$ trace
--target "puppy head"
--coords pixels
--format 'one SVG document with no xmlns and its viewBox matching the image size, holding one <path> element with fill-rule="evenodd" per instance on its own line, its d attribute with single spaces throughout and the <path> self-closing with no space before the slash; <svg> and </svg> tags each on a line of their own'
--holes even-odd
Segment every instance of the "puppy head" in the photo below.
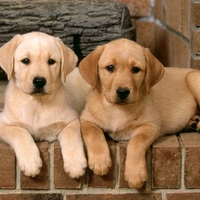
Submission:
<svg viewBox="0 0 200 200">
<path fill-rule="evenodd" d="M 53 37 L 44 33 L 38 32 L 33 32 L 22 35 L 17 35 L 7 43 L 3 45 L 0 49 L 0 65 L 5 71 L 7 73 L 8 79 L 13 79 L 18 87 L 20 87 L 25 93 L 30 94 L 43 94 L 52 92 L 55 88 L 59 86 L 61 82 L 61 78 L 65 79 L 65 78 L 74 68 L 77 62 L 77 57 L 71 49 L 64 45 L 62 41 L 58 38 Z"/>
<path fill-rule="evenodd" d="M 164 73 L 164 68 L 162 64 L 151 54 L 149 50 L 128 39 L 119 39 L 98 47 L 85 58 L 81 61 L 79 66 L 80 72 L 87 82 L 92 85 L 92 87 L 102 91 L 107 101 L 111 103 L 123 104 L 132 103 L 140 99 L 145 93 L 150 91 L 150 88 L 158 82 L 162 77 Z"/>
</svg>

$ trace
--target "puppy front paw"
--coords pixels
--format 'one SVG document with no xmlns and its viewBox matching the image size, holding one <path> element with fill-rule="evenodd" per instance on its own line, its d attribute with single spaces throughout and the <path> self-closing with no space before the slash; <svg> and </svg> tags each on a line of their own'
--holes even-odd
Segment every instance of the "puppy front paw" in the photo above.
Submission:
<svg viewBox="0 0 200 200">
<path fill-rule="evenodd" d="M 40 172 L 42 165 L 42 161 L 39 154 L 39 150 L 37 149 L 28 149 L 27 152 L 22 155 L 17 155 L 18 165 L 21 171 L 27 176 L 33 177 L 37 176 Z"/>
<path fill-rule="evenodd" d="M 87 166 L 87 161 L 83 152 L 82 155 L 75 155 L 77 156 L 73 155 L 67 156 L 68 155 L 63 156 L 64 164 L 64 169 L 66 173 L 68 173 L 71 178 L 75 178 L 77 179 L 85 174 L 85 170 Z"/>
<path fill-rule="evenodd" d="M 134 188 L 138 189 L 142 187 L 145 182 L 147 181 L 148 177 L 147 168 L 146 170 L 146 165 L 141 163 L 136 163 L 138 164 L 131 164 L 133 165 L 127 164 L 125 166 L 125 180 L 127 181 L 130 188 Z"/>
<path fill-rule="evenodd" d="M 90 153 L 88 157 L 89 157 L 89 162 L 88 160 L 89 168 L 97 175 L 102 175 L 100 176 L 107 174 L 112 165 L 112 163 L 109 150 L 108 151 L 95 153 Z"/>
</svg>

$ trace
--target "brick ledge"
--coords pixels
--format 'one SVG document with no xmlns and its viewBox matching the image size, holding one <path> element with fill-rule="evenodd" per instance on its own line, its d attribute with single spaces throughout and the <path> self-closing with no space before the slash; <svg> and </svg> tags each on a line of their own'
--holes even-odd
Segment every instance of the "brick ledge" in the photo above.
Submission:
<svg viewBox="0 0 200 200">
<path fill-rule="evenodd" d="M 108 141 L 111 152 L 111 156 L 113 160 L 113 166 L 107 175 L 103 177 L 96 176 L 88 169 L 85 176 L 78 180 L 70 178 L 64 171 L 60 147 L 57 141 L 53 143 L 43 142 L 36 143 L 40 150 L 43 163 L 43 167 L 41 173 L 34 179 L 25 176 L 21 173 L 16 165 L 16 160 L 13 150 L 6 144 L 0 141 L 0 199 L 8 199 L 12 198 L 19 199 L 34 199 L 38 196 L 41 199 L 86 199 L 96 199 L 114 199 L 126 198 L 149 199 L 168 199 L 166 200 L 185 199 L 189 195 L 193 198 L 200 198 L 200 134 L 196 133 L 184 133 L 177 137 L 176 135 L 162 137 L 152 145 L 152 148 L 148 151 L 147 155 L 149 178 L 144 188 L 140 190 L 129 189 L 127 184 L 124 179 L 124 165 L 126 154 L 126 150 L 127 142 L 114 143 L 113 141 Z"/>
</svg>

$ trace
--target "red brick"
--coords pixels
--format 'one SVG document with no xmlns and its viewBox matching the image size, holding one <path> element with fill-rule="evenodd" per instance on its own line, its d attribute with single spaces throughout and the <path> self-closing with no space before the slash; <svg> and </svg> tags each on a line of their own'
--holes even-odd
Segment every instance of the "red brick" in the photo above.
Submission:
<svg viewBox="0 0 200 200">
<path fill-rule="evenodd" d="M 7 84 L 7 82 L 5 81 L 1 81 L 0 84 L 0 113 L 2 111 L 4 107 L 5 97 L 4 92 L 5 94 L 5 88 Z M 1 73 L 2 73 L 0 68 L 0 80 L 1 78 Z"/>
<path fill-rule="evenodd" d="M 184 133 L 186 134 L 181 134 L 181 139 L 182 139 L 185 151 L 185 177 L 184 175 L 185 181 L 185 187 L 188 188 L 200 188 L 200 135 L 197 133 Z"/>
<path fill-rule="evenodd" d="M 192 11 L 192 18 L 194 25 L 194 26 L 199 27 L 200 25 L 200 2 L 196 2 L 192 1 L 191 5 L 192 9 L 191 7 Z"/>
<path fill-rule="evenodd" d="M 192 49 L 191 50 L 193 54 L 200 55 L 200 41 L 199 43 L 200 39 L 200 30 L 193 30 L 192 33 L 191 45 Z"/>
<path fill-rule="evenodd" d="M 0 188 L 3 189 L 14 189 L 15 187 L 15 176 L 16 178 L 15 169 L 15 156 L 14 152 L 11 148 L 10 146 L 3 142 L 0 142 L 0 161 L 1 159 L 0 166 Z"/>
<path fill-rule="evenodd" d="M 119 170 L 120 174 L 119 175 L 119 187 L 122 188 L 126 188 L 128 187 L 128 183 L 125 181 L 124 177 L 125 167 L 125 163 L 126 157 L 127 147 L 128 143 L 126 142 L 121 142 L 119 143 L 120 151 L 120 155 Z"/>
<path fill-rule="evenodd" d="M 182 39 L 182 38 L 159 26 L 156 26 L 155 47 L 155 56 L 165 65 L 163 66 L 175 67 L 188 68 L 190 65 L 190 46 L 187 41 Z"/>
<path fill-rule="evenodd" d="M 182 23 L 182 1 L 167 0 L 166 2 L 165 0 L 165 15 L 166 23 L 168 26 L 181 33 Z"/>
<path fill-rule="evenodd" d="M 62 194 L 0 194 L 0 199 L 3 200 L 63 200 Z"/>
<path fill-rule="evenodd" d="M 175 67 L 188 68 L 190 65 L 190 48 L 189 44 L 186 43 L 186 41 L 179 37 L 175 35 L 174 36 L 173 41 L 174 45 L 173 52 L 174 57 L 173 58 L 173 65 L 171 65 Z"/>
<path fill-rule="evenodd" d="M 39 175 L 33 178 L 25 176 L 22 172 L 21 175 L 21 189 L 49 189 L 49 183 L 50 177 L 49 179 L 50 173 L 49 171 L 50 167 L 50 161 L 48 147 L 49 149 L 49 143 L 47 142 L 38 142 L 37 145 L 40 151 L 40 155 L 43 163 L 41 171 Z"/>
<path fill-rule="evenodd" d="M 61 148 L 60 147 L 59 142 L 55 142 L 54 145 L 54 187 L 57 189 L 77 189 L 81 188 L 81 184 L 80 179 L 74 179 L 69 176 L 64 170 L 63 164 L 63 160 L 61 152 Z"/>
<path fill-rule="evenodd" d="M 111 141 L 108 141 L 112 162 L 112 166 L 107 174 L 103 176 L 99 176 L 94 174 L 91 170 L 88 170 L 88 187 L 97 187 L 114 188 L 115 186 L 115 160 L 116 154 L 115 143 Z"/>
<path fill-rule="evenodd" d="M 158 19 L 163 22 L 165 21 L 164 8 L 164 0 L 155 0 L 155 18 Z"/>
<path fill-rule="evenodd" d="M 150 52 L 154 52 L 154 47 L 155 43 L 154 42 L 155 30 L 155 26 L 154 22 L 139 21 L 135 21 L 133 24 L 137 31 L 136 30 L 136 35 L 137 43 L 138 43 L 144 47 L 148 48 L 152 51 Z"/>
<path fill-rule="evenodd" d="M 152 149 L 152 186 L 155 188 L 179 188 L 180 186 L 180 173 L 181 163 L 180 158 L 181 160 L 180 153 L 180 149 L 179 144 L 177 138 L 173 135 L 174 136 L 169 136 L 163 137 L 159 139 L 153 144 Z"/>
<path fill-rule="evenodd" d="M 111 1 L 119 2 L 124 4 L 128 7 L 130 14 L 130 16 L 139 17 L 146 17 L 151 15 L 152 9 L 150 0 L 113 0 Z"/>
<path fill-rule="evenodd" d="M 165 66 L 172 66 L 172 61 L 173 61 L 172 57 L 175 56 L 172 54 L 173 50 L 173 37 L 172 33 L 160 26 L 156 25 L 155 32 L 155 55 L 161 63 Z"/>
<path fill-rule="evenodd" d="M 89 194 L 83 195 L 79 194 L 75 195 L 67 195 L 67 200 L 77 200 L 75 199 L 82 200 L 101 200 L 120 200 L 124 199 L 129 200 L 161 200 L 162 198 L 160 193 L 135 193 L 117 194 L 110 194 L 106 193 L 108 194 Z"/>
<path fill-rule="evenodd" d="M 190 25 L 191 27 L 190 20 L 190 0 L 182 0 L 182 33 L 186 38 L 190 39 Z"/>
<path fill-rule="evenodd" d="M 166 195 L 167 199 L 168 200 L 199 200 L 200 198 L 200 193 L 190 192 L 192 193 L 176 193 L 168 194 Z"/>
<path fill-rule="evenodd" d="M 193 56 L 195 55 L 191 56 L 191 62 L 190 60 L 191 64 L 191 68 L 197 69 L 200 70 L 200 56 Z"/>
</svg>

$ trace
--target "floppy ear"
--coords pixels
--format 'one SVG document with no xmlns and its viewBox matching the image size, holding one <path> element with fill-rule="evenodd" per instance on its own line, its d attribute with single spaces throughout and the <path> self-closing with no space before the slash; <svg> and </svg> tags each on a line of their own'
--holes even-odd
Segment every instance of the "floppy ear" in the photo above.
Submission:
<svg viewBox="0 0 200 200">
<path fill-rule="evenodd" d="M 13 71 L 14 65 L 14 55 L 16 48 L 18 45 L 20 41 L 21 36 L 20 35 L 16 35 L 8 42 L 3 45 L 0 49 L 0 65 L 2 69 L 6 72 L 8 80 L 10 80 Z"/>
<path fill-rule="evenodd" d="M 91 85 L 93 89 L 94 89 L 97 83 L 98 75 L 98 62 L 101 55 L 103 51 L 104 47 L 105 46 L 100 46 L 96 47 L 94 51 L 93 51 L 82 60 L 79 65 L 79 70 L 84 79 Z"/>
<path fill-rule="evenodd" d="M 149 50 L 150 49 L 144 48 L 144 52 L 146 60 L 146 67 L 147 65 L 146 72 L 146 88 L 148 93 L 150 89 L 150 88 L 158 82 L 163 77 L 164 73 L 164 67 L 152 54 Z"/>
<path fill-rule="evenodd" d="M 75 68 L 78 61 L 78 59 L 75 53 L 60 40 L 60 38 L 56 38 L 56 43 L 60 50 L 61 54 L 61 71 L 64 82 L 66 81 L 66 76 Z"/>
</svg>

